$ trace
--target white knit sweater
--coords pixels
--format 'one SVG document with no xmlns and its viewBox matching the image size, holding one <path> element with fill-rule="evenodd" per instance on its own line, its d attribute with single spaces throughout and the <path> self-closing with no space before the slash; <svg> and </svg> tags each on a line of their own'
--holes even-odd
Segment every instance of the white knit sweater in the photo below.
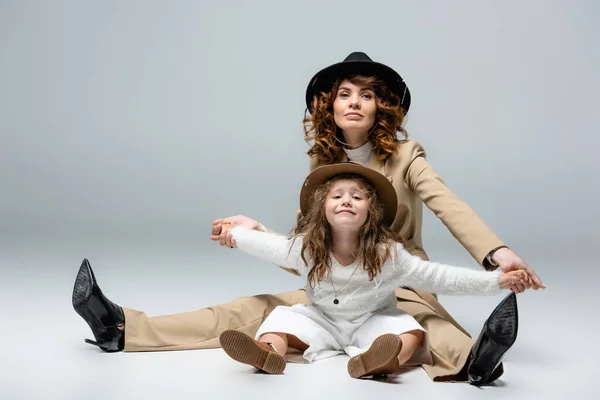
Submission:
<svg viewBox="0 0 600 400">
<path fill-rule="evenodd" d="M 398 242 L 396 250 L 384 265 L 381 272 L 370 282 L 368 274 L 357 261 L 351 265 L 343 266 L 332 256 L 332 264 L 331 279 L 327 276 L 313 288 L 306 284 L 307 295 L 313 304 L 322 309 L 323 313 L 333 318 L 354 319 L 366 314 L 371 314 L 388 307 L 395 307 L 396 301 L 394 291 L 396 287 L 406 286 L 442 294 L 471 295 L 496 293 L 501 290 L 498 281 L 501 271 L 488 272 L 452 266 L 423 260 L 407 252 Z M 302 237 L 298 237 L 293 244 L 291 239 L 278 234 L 250 230 L 239 226 L 231 229 L 232 236 L 240 250 L 261 259 L 289 268 L 295 269 L 306 279 L 312 263 L 307 267 L 299 256 L 302 245 Z M 333 302 L 334 298 L 339 300 L 338 305 Z"/>
</svg>

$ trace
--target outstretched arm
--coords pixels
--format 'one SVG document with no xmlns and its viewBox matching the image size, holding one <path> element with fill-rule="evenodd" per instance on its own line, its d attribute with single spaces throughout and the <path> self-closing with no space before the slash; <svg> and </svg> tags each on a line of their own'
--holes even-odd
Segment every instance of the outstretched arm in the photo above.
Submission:
<svg viewBox="0 0 600 400">
<path fill-rule="evenodd" d="M 300 252 L 302 239 L 298 238 L 294 241 L 278 234 L 248 229 L 242 226 L 234 226 L 230 232 L 234 247 L 238 248 L 246 253 L 263 260 L 298 271 L 299 267 L 305 264 L 300 256 Z"/>
<path fill-rule="evenodd" d="M 405 250 L 402 245 L 398 244 L 396 249 L 397 253 L 392 259 L 392 266 L 397 272 L 399 284 L 411 286 L 420 289 L 442 294 L 463 295 L 494 294 L 503 289 L 510 289 L 513 285 L 522 280 L 525 276 L 524 272 L 504 274 L 500 271 L 488 272 L 427 261 L 412 255 Z"/>
<path fill-rule="evenodd" d="M 230 248 L 234 248 L 236 247 L 230 232 L 233 227 L 240 226 L 253 230 L 276 234 L 277 233 L 264 227 L 262 224 L 257 221 L 242 215 L 238 215 L 222 219 L 217 219 L 212 222 L 212 227 L 211 240 L 219 242 L 221 246 L 226 246 Z M 277 265 L 282 269 L 295 275 L 299 275 L 298 271 L 295 267 L 291 268 L 288 268 L 284 265 Z"/>
<path fill-rule="evenodd" d="M 461 199 L 447 187 L 444 181 L 427 162 L 425 152 L 419 144 L 413 141 L 409 141 L 401 147 L 402 151 L 400 159 L 409 160 L 408 165 L 404 173 L 406 183 L 423 201 L 445 225 L 455 237 L 486 270 L 493 270 L 499 265 L 505 273 L 517 270 L 523 270 L 528 276 L 524 282 L 515 284 L 511 290 L 517 293 L 522 292 L 530 287 L 536 290 L 545 287 L 535 271 L 506 246 L 471 208 Z"/>
<path fill-rule="evenodd" d="M 235 243 L 232 243 L 229 232 L 233 226 L 243 225 L 251 229 L 257 230 L 270 233 L 276 233 L 259 222 L 243 216 L 236 216 L 222 219 L 217 219 L 212 222 L 212 227 L 211 240 L 215 241 L 219 241 L 221 246 L 226 246 L 231 248 L 235 248 Z M 299 271 L 295 267 L 289 268 L 284 265 L 277 265 L 282 269 L 295 275 L 300 275 Z M 316 157 L 311 157 L 310 164 L 310 171 L 313 171 L 317 167 L 319 162 Z M 297 211 L 296 215 L 298 223 L 302 215 L 299 208 Z"/>
</svg>

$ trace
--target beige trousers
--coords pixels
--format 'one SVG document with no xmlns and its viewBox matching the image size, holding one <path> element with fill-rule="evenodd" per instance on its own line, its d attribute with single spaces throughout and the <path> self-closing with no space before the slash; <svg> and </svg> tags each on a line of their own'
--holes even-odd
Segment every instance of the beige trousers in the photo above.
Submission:
<svg viewBox="0 0 600 400">
<path fill-rule="evenodd" d="M 178 314 L 153 317 L 149 317 L 143 312 L 124 308 L 125 320 L 125 344 L 124 351 L 130 352 L 202 349 L 220 347 L 219 340 L 220 333 L 228 329 L 236 329 L 253 337 L 264 320 L 275 307 L 309 302 L 304 289 L 275 295 L 261 295 L 240 298 L 226 304 L 217 305 L 195 311 Z M 433 381 L 466 381 L 466 375 L 463 369 L 469 357 L 473 341 L 467 332 L 450 316 L 432 294 L 406 288 L 397 288 L 396 293 L 399 308 L 409 313 L 427 330 L 434 364 L 422 366 Z"/>
</svg>

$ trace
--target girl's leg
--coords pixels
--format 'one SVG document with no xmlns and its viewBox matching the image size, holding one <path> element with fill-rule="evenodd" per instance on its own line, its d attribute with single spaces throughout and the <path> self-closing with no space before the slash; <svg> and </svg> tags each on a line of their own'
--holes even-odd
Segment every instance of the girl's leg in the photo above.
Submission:
<svg viewBox="0 0 600 400">
<path fill-rule="evenodd" d="M 233 359 L 241 363 L 249 365 L 270 374 L 281 374 L 285 370 L 286 364 L 285 356 L 288 346 L 287 335 L 283 333 L 270 333 L 261 336 L 260 342 L 242 332 L 234 330 L 227 330 L 222 333 L 219 338 L 223 350 Z"/>
<path fill-rule="evenodd" d="M 288 347 L 290 347 L 302 351 L 306 350 L 308 347 L 308 345 L 298 339 L 296 336 L 284 333 L 277 333 L 266 333 L 262 335 L 259 339 L 260 342 L 270 344 L 273 346 L 276 352 L 285 357 Z"/>
<path fill-rule="evenodd" d="M 287 334 L 283 333 L 273 332 L 275 333 L 267 333 L 263 335 L 259 338 L 259 342 L 264 343 L 271 346 L 276 352 L 283 356 L 285 356 L 287 352 L 288 344 Z"/>
<path fill-rule="evenodd" d="M 377 337 L 367 351 L 357 356 L 351 358 L 348 364 L 348 372 L 354 378 L 359 378 L 364 376 L 388 374 L 398 372 L 400 367 L 407 362 L 421 345 L 424 339 L 424 333 L 419 330 L 413 330 L 400 335 L 386 334 Z"/>
<path fill-rule="evenodd" d="M 399 356 L 402 350 L 403 344 L 400 335 L 392 334 L 384 334 L 377 337 L 372 343 L 367 351 L 351 358 L 347 365 L 349 375 L 354 378 L 360 378 L 364 376 L 389 374 L 399 371 Z"/>
<path fill-rule="evenodd" d="M 398 356 L 399 365 L 401 366 L 407 362 L 411 358 L 415 352 L 421 345 L 424 339 L 424 332 L 420 330 L 413 330 L 400 335 L 398 335 L 402 342 L 402 347 Z"/>
</svg>

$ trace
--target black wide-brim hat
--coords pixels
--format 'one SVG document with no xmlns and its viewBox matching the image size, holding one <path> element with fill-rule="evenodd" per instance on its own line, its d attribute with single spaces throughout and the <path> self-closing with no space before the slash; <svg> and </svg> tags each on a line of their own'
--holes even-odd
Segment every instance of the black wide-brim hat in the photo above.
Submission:
<svg viewBox="0 0 600 400">
<path fill-rule="evenodd" d="M 312 103 L 314 96 L 322 92 L 329 92 L 332 86 L 338 79 L 353 75 L 374 76 L 385 82 L 392 92 L 396 94 L 400 99 L 400 104 L 407 112 L 410 106 L 411 100 L 409 89 L 401 76 L 393 69 L 381 63 L 375 62 L 366 54 L 362 52 L 353 52 L 344 59 L 344 61 L 331 65 L 321 70 L 311 79 L 306 92 L 306 102 L 308 110 L 312 113 Z"/>
<path fill-rule="evenodd" d="M 396 192 L 393 185 L 384 175 L 358 162 L 347 161 L 346 162 L 324 165 L 316 168 L 308 175 L 303 184 L 300 195 L 300 208 L 303 215 L 307 215 L 314 192 L 318 187 L 334 177 L 341 174 L 353 174 L 358 175 L 366 179 L 374 188 L 383 207 L 384 215 L 384 222 L 388 227 L 392 224 L 396 216 L 398 205 L 398 200 Z"/>
</svg>

